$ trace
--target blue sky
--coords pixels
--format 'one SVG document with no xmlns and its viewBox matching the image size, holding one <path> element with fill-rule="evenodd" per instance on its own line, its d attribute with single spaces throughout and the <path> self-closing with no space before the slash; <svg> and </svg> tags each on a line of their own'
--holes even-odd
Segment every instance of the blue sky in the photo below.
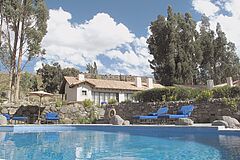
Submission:
<svg viewBox="0 0 240 160">
<path fill-rule="evenodd" d="M 148 51 L 146 41 L 150 33 L 148 30 L 150 23 L 156 19 L 158 15 L 162 15 L 166 16 L 168 4 L 172 6 L 174 11 L 183 13 L 190 12 L 198 25 L 202 14 L 206 14 L 209 17 L 212 29 L 215 29 L 216 23 L 220 22 L 222 28 L 225 32 L 228 39 L 236 44 L 238 53 L 240 50 L 240 32 L 239 28 L 240 24 L 240 5 L 239 0 L 46 0 L 49 10 L 50 18 L 48 21 L 48 31 L 42 42 L 42 48 L 46 49 L 47 54 L 44 56 L 44 60 L 38 59 L 33 60 L 27 67 L 26 70 L 33 71 L 41 67 L 43 63 L 51 64 L 55 62 L 60 63 L 62 67 L 74 67 L 79 69 L 84 72 L 86 64 L 96 62 L 100 74 L 116 74 L 143 75 L 152 76 L 152 71 L 149 66 L 149 62 L 152 58 Z"/>
<path fill-rule="evenodd" d="M 157 15 L 161 14 L 162 15 L 166 15 L 166 9 L 170 4 L 176 12 L 191 12 L 193 16 L 196 20 L 199 20 L 201 15 L 194 10 L 192 4 L 192 0 L 183 0 L 185 1 L 179 0 L 84 0 L 86 1 L 80 0 L 46 0 L 49 9 L 57 9 L 61 7 L 65 10 L 70 12 L 72 14 L 72 18 L 71 22 L 75 23 L 84 22 L 90 19 L 95 15 L 100 12 L 108 13 L 110 15 L 114 18 L 116 22 L 125 24 L 128 28 L 138 36 L 147 36 L 147 28 L 151 22 L 156 19 Z"/>
</svg>

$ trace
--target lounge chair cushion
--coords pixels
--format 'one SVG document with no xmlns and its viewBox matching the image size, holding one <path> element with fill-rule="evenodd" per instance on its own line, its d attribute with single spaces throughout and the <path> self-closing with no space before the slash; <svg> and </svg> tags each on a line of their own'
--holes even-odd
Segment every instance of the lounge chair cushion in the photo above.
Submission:
<svg viewBox="0 0 240 160">
<path fill-rule="evenodd" d="M 159 117 L 157 116 L 135 116 L 132 118 L 139 119 L 157 119 Z"/>
<path fill-rule="evenodd" d="M 10 115 L 8 114 L 3 114 L 1 115 L 5 116 L 8 121 L 11 119 Z"/>
<path fill-rule="evenodd" d="M 59 120 L 59 117 L 57 113 L 53 112 L 48 112 L 50 113 L 46 113 L 46 120 Z"/>
<path fill-rule="evenodd" d="M 163 118 L 166 114 L 168 111 L 168 107 L 164 106 L 164 107 L 158 109 L 158 111 L 153 113 L 150 113 L 146 116 L 135 116 L 132 118 L 137 119 L 152 119 Z"/>
<path fill-rule="evenodd" d="M 190 116 L 186 115 L 175 115 L 174 114 L 166 116 L 171 119 L 175 119 L 184 118 L 188 118 Z"/>
<path fill-rule="evenodd" d="M 12 119 L 12 120 L 23 121 L 27 121 L 28 119 L 28 117 L 16 116 L 15 115 Z"/>
</svg>

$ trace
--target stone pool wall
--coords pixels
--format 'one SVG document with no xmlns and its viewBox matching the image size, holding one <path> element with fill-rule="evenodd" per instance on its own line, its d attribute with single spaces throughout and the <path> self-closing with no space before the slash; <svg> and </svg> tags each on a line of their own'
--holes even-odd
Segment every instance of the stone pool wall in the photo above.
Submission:
<svg viewBox="0 0 240 160">
<path fill-rule="evenodd" d="M 53 104 L 43 105 L 45 106 L 40 108 L 42 120 L 46 119 L 44 117 L 47 112 L 56 112 L 59 114 L 60 118 L 60 123 L 72 124 L 70 123 L 76 124 L 81 123 L 85 123 L 92 118 L 98 118 L 99 114 L 99 108 L 93 106 L 91 107 L 85 107 L 80 103 L 74 103 L 65 105 L 57 108 L 55 104 Z M 0 114 L 3 113 L 7 113 L 13 116 L 14 115 L 18 115 L 27 116 L 29 119 L 30 123 L 34 123 L 36 121 L 39 109 L 38 105 L 30 104 L 16 104 L 10 103 L 8 104 L 4 104 L 0 105 Z"/>
<path fill-rule="evenodd" d="M 179 108 L 183 105 L 189 104 L 193 104 L 195 107 L 194 112 L 193 110 L 191 118 L 194 122 L 203 123 L 209 123 L 213 121 L 219 117 L 220 116 L 230 116 L 240 120 L 240 106 L 239 104 L 237 108 L 233 108 L 222 103 L 217 101 L 213 102 L 209 102 L 195 103 L 191 102 L 187 101 L 189 102 L 168 102 L 169 112 L 170 114 L 176 113 Z M 107 106 L 110 107 L 114 107 L 116 110 L 117 114 L 121 116 L 124 120 L 125 119 L 132 121 L 132 116 L 137 115 L 146 115 L 151 112 L 156 112 L 159 107 L 160 106 L 164 104 L 150 103 L 123 103 L 118 105 L 112 106 Z"/>
<path fill-rule="evenodd" d="M 190 104 L 194 104 L 195 108 L 192 114 L 191 119 L 198 123 L 208 123 L 213 121 L 219 117 L 224 115 L 234 117 L 240 121 L 240 105 L 238 105 L 237 109 L 223 104 L 223 103 L 217 101 L 211 102 L 194 103 L 187 101 L 183 102 L 168 102 L 169 112 L 171 114 L 176 113 L 179 108 L 183 105 Z M 51 104 L 45 105 L 41 109 L 42 120 L 47 112 L 57 112 L 60 117 L 60 123 L 72 124 L 84 123 L 88 123 L 91 118 L 98 118 L 105 113 L 104 112 L 103 108 L 98 108 L 93 106 L 91 107 L 85 107 L 80 103 L 73 103 L 61 106 L 62 107 L 56 107 L 56 104 Z M 111 106 L 111 105 L 105 107 L 107 108 L 114 107 L 118 115 L 120 115 L 123 119 L 128 120 L 132 122 L 132 117 L 135 115 L 146 115 L 151 112 L 156 112 L 158 107 L 165 104 L 159 103 L 120 103 L 122 104 Z M 30 104 L 14 104 L 10 103 L 8 104 L 0 104 L 0 113 L 7 113 L 11 115 L 21 115 L 29 117 L 31 124 L 36 120 L 36 116 L 38 113 L 38 105 Z"/>
</svg>

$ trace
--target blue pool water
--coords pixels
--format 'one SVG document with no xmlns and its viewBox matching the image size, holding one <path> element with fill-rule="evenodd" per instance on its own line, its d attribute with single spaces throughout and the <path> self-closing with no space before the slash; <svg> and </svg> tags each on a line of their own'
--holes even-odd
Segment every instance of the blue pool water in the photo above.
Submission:
<svg viewBox="0 0 240 160">
<path fill-rule="evenodd" d="M 134 134 L 131 132 L 110 132 L 87 130 L 74 130 L 72 131 L 42 132 L 37 132 L 29 133 L 25 132 L 21 133 L 9 132 L 0 132 L 0 159 L 13 160 L 92 160 L 153 160 L 230 160 L 236 160 L 240 159 L 240 136 L 235 136 L 212 134 L 205 134 L 173 133 L 175 132 L 155 134 L 155 136 L 151 136 L 148 134 Z"/>
</svg>

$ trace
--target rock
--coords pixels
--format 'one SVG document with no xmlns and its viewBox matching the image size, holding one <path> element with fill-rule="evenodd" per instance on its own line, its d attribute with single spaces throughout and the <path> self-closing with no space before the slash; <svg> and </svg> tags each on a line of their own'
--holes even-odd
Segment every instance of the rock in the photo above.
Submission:
<svg viewBox="0 0 240 160">
<path fill-rule="evenodd" d="M 240 124 L 237 119 L 233 118 L 229 116 L 224 116 L 220 117 L 220 120 L 222 120 L 228 123 L 228 128 L 236 128 L 234 129 L 239 128 L 240 128 Z"/>
<path fill-rule="evenodd" d="M 7 118 L 5 116 L 1 115 L 0 116 L 0 125 L 7 125 Z"/>
<path fill-rule="evenodd" d="M 72 120 L 68 118 L 64 118 L 64 120 L 63 118 L 61 122 L 64 124 L 72 124 L 73 121 Z"/>
<path fill-rule="evenodd" d="M 57 112 L 57 111 L 56 107 L 52 106 L 51 105 L 50 110 L 53 112 Z"/>
<path fill-rule="evenodd" d="M 115 115 L 110 119 L 109 123 L 115 125 L 121 125 L 125 122 L 124 121 L 119 115 Z"/>
<path fill-rule="evenodd" d="M 130 125 L 130 121 L 126 120 L 123 122 L 123 125 Z"/>
<path fill-rule="evenodd" d="M 3 108 L 1 111 L 1 113 L 5 114 L 9 112 L 8 111 L 6 108 Z"/>
<path fill-rule="evenodd" d="M 10 116 L 11 115 L 14 115 L 16 113 L 17 109 L 13 108 L 12 107 L 9 111 Z"/>
<path fill-rule="evenodd" d="M 78 112 L 80 110 L 76 107 L 73 107 L 70 109 L 72 113 Z"/>
<path fill-rule="evenodd" d="M 63 106 L 60 110 L 60 112 L 65 113 L 67 113 L 68 112 L 68 108 L 64 107 Z"/>
<path fill-rule="evenodd" d="M 194 124 L 193 120 L 192 120 L 188 118 L 179 118 L 178 121 L 177 120 L 175 124 L 178 125 L 193 125 Z"/>
<path fill-rule="evenodd" d="M 212 122 L 212 126 L 225 126 L 227 129 L 229 127 L 228 123 L 226 121 L 220 120 L 216 120 Z"/>
</svg>

